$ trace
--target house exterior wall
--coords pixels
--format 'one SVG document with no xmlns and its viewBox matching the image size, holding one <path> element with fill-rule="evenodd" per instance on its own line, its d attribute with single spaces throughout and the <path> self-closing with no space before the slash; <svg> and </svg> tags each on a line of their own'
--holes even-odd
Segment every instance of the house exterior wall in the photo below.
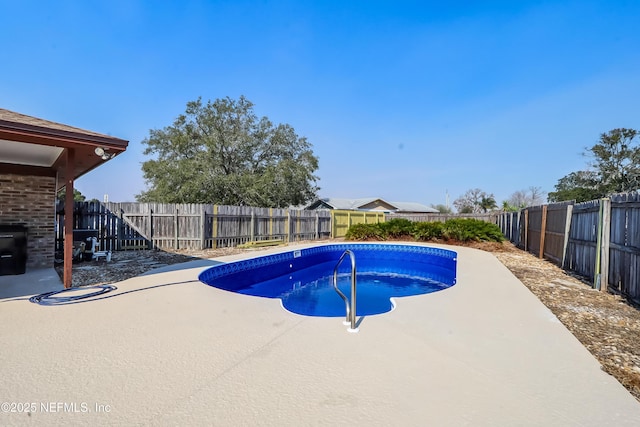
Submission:
<svg viewBox="0 0 640 427">
<path fill-rule="evenodd" d="M 55 177 L 43 176 L 28 176 L 0 173 L 0 224 L 7 225 L 22 225 L 27 227 L 27 268 L 53 267 L 54 263 L 55 225 L 55 187 L 56 181 Z"/>
</svg>

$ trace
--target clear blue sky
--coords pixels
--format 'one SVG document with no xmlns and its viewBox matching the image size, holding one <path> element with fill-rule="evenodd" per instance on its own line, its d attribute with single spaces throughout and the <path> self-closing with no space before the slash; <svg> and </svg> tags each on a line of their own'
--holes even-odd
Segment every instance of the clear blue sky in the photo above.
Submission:
<svg viewBox="0 0 640 427">
<path fill-rule="evenodd" d="M 618 127 L 640 128 L 640 2 L 636 1 L 360 1 L 118 1 L 0 1 L 0 38 L 3 42 L 0 70 L 0 107 L 130 140 L 128 152 L 79 179 L 75 185 L 86 197 L 101 199 L 106 192 L 111 201 L 130 201 L 146 187 L 139 167 L 146 159 L 141 142 L 151 130 L 170 125 L 190 100 L 245 96 L 254 103 L 256 113 L 278 123 L 288 123 L 311 142 L 319 161 L 321 197 L 381 197 L 388 200 L 444 204 L 447 190 L 452 201 L 472 187 L 494 194 L 499 204 L 516 191 L 535 186 L 551 192 L 560 177 L 587 166 L 584 149 L 594 144 L 602 133 Z"/>
</svg>

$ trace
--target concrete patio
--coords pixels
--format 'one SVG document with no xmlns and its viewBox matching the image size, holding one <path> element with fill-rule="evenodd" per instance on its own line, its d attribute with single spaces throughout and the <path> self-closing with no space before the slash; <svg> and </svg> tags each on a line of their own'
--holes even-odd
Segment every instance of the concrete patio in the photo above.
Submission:
<svg viewBox="0 0 640 427">
<path fill-rule="evenodd" d="M 283 310 L 279 301 L 225 292 L 200 283 L 196 277 L 206 266 L 180 265 L 115 284 L 118 289 L 94 300 L 47 308 L 29 302 L 27 296 L 8 291 L 0 300 L 1 383 L 0 394 L 3 403 L 0 425 L 293 425 L 424 426 L 636 426 L 640 417 L 640 404 L 617 380 L 602 371 L 598 362 L 537 298 L 490 253 L 462 247 L 447 247 L 458 252 L 458 284 L 438 293 L 398 299 L 395 311 L 362 319 L 359 334 L 348 333 L 340 318 L 301 317 Z M 3 412 L 22 410 L 27 402 L 32 413 Z M 216 259 L 225 262 L 243 257 L 238 255 Z M 29 274 L 7 278 L 28 279 Z M 268 251 L 292 250 L 292 246 Z"/>
<path fill-rule="evenodd" d="M 35 268 L 31 269 L 27 269 L 25 274 L 17 275 L 4 275 L 0 276 L 0 301 L 10 299 L 14 299 L 28 297 L 32 295 L 64 289 L 63 283 L 54 268 Z"/>
</svg>

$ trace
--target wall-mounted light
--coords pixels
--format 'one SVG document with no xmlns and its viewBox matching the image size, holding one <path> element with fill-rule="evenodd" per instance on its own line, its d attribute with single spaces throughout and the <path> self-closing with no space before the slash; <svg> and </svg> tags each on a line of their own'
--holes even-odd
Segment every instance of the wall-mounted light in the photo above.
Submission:
<svg viewBox="0 0 640 427">
<path fill-rule="evenodd" d="M 114 157 L 116 153 L 111 153 L 107 152 L 108 149 L 101 147 L 96 147 L 94 150 L 95 154 L 100 157 L 104 160 L 108 160 Z"/>
</svg>

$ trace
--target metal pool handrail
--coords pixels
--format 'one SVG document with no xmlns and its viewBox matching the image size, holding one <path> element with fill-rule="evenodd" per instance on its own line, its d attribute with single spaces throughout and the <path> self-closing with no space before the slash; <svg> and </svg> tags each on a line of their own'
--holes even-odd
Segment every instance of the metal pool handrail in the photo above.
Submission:
<svg viewBox="0 0 640 427">
<path fill-rule="evenodd" d="M 345 302 L 346 312 L 346 319 L 345 324 L 350 325 L 349 332 L 357 332 L 356 323 L 356 262 L 354 253 L 350 250 L 345 250 L 338 261 L 334 269 L 333 276 L 333 286 L 335 290 Z M 339 289 L 337 285 L 338 269 L 344 259 L 348 254 L 351 262 L 351 297 L 350 301 Z"/>
</svg>

